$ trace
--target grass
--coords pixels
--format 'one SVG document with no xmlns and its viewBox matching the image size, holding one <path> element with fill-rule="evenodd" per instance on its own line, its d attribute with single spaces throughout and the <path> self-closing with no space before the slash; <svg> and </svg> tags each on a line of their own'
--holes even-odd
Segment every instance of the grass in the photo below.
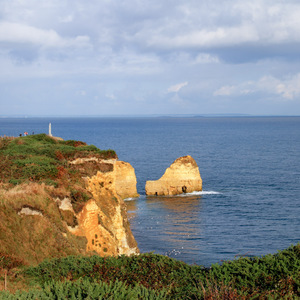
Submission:
<svg viewBox="0 0 300 300">
<path fill-rule="evenodd" d="M 9 179 L 9 183 L 16 184 L 24 182 L 33 181 L 38 182 L 57 181 L 64 176 L 70 179 L 76 178 L 79 172 L 75 167 L 67 162 L 82 157 L 86 158 L 91 157 L 102 159 L 117 158 L 116 153 L 112 150 L 101 150 L 92 145 L 87 145 L 82 142 L 70 140 L 66 141 L 59 141 L 43 133 L 38 135 L 34 135 L 16 138 L 0 138 L 0 166 L 1 170 L 0 177 L 1 181 L 5 182 Z"/>
<path fill-rule="evenodd" d="M 57 204 L 53 200 L 50 194 L 53 190 L 61 190 L 43 184 L 35 183 L 25 184 L 23 183 L 11 189 L 4 188 L 0 189 L 0 253 L 11 254 L 28 264 L 38 263 L 47 257 L 57 257 L 83 253 L 85 248 L 85 239 L 75 236 L 68 232 L 64 224 L 66 217 L 62 215 Z M 23 207 L 29 208 L 42 213 L 43 217 L 35 216 L 20 216 L 19 213 Z"/>
<path fill-rule="evenodd" d="M 29 296 L 27 290 L 31 288 L 31 294 L 46 293 L 55 293 L 55 290 L 59 290 L 63 298 L 71 297 L 71 291 L 78 295 L 89 295 L 90 299 L 97 299 L 90 296 L 107 292 L 107 295 L 115 295 L 110 299 L 300 299 L 300 243 L 275 254 L 250 258 L 245 257 L 219 264 L 214 264 L 210 268 L 194 265 L 189 265 L 165 256 L 148 253 L 137 256 L 102 257 L 96 256 L 71 256 L 56 259 L 46 260 L 36 266 L 28 266 L 18 267 L 11 276 L 11 282 L 12 286 L 22 279 L 23 287 L 17 295 Z M 0 299 L 16 299 L 12 293 L 0 292 Z"/>
</svg>

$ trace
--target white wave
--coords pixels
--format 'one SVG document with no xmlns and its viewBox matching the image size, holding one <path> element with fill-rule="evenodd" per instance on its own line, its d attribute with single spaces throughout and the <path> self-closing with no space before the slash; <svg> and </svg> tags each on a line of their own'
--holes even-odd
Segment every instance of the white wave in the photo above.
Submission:
<svg viewBox="0 0 300 300">
<path fill-rule="evenodd" d="M 178 195 L 180 197 L 191 196 L 206 195 L 216 195 L 221 194 L 220 192 L 212 191 L 193 191 L 195 192 L 187 193 L 186 193 Z"/>
<path fill-rule="evenodd" d="M 150 196 L 151 197 L 155 198 L 156 197 L 167 197 L 165 198 L 172 197 L 184 197 L 193 196 L 210 195 L 217 195 L 222 194 L 222 193 L 215 191 L 193 191 L 195 192 L 187 193 L 183 193 L 178 195 L 170 196 Z M 147 199 L 149 196 L 145 195 L 141 195 L 138 197 L 130 197 L 123 200 L 126 201 L 132 201 L 140 199 Z"/>
<path fill-rule="evenodd" d="M 131 201 L 136 200 L 140 197 L 128 197 L 130 198 L 125 198 L 124 201 Z"/>
</svg>

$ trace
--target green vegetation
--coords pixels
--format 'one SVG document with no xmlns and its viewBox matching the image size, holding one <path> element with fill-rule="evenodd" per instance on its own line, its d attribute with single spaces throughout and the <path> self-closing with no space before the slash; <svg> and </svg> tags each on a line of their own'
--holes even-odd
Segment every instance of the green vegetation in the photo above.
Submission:
<svg viewBox="0 0 300 300">
<path fill-rule="evenodd" d="M 76 167 L 69 164 L 68 162 L 75 159 L 84 157 L 85 158 L 94 157 L 103 159 L 116 158 L 116 153 L 112 150 L 100 150 L 96 147 L 92 145 L 87 145 L 83 142 L 70 140 L 63 141 L 50 137 L 45 134 L 34 135 L 16 138 L 0 138 L 0 167 L 1 169 L 0 178 L 2 182 L 8 181 L 13 184 L 19 184 L 23 182 L 33 181 L 38 182 L 44 182 L 47 184 L 50 180 L 58 182 L 64 178 L 70 180 L 79 178 L 78 173 L 80 173 Z"/>
<path fill-rule="evenodd" d="M 136 285 L 133 287 L 128 287 L 125 283 L 117 281 L 108 284 L 104 282 L 94 282 L 84 279 L 74 282 L 57 282 L 53 281 L 43 285 L 41 290 L 39 289 L 30 290 L 29 292 L 19 291 L 14 295 L 7 292 L 0 293 L 0 299 L 9 299 L 13 300 L 16 299 L 20 300 L 24 299 L 50 299 L 48 300 L 57 299 L 109 299 L 113 300 L 124 299 L 149 299 L 155 300 L 166 299 L 166 291 L 158 291 L 146 288 L 140 285 Z"/>
<path fill-rule="evenodd" d="M 150 253 L 137 256 L 102 257 L 96 256 L 87 257 L 83 256 L 72 256 L 44 261 L 37 266 L 23 267 L 17 271 L 12 279 L 15 283 L 22 279 L 25 290 L 31 287 L 30 292 L 20 291 L 15 294 L 7 292 L 0 292 L 0 299 L 30 299 L 34 298 L 57 299 L 300 299 L 300 243 L 276 254 L 250 258 L 245 257 L 226 262 L 221 265 L 215 264 L 208 268 L 195 265 L 191 265 L 160 255 Z"/>
</svg>

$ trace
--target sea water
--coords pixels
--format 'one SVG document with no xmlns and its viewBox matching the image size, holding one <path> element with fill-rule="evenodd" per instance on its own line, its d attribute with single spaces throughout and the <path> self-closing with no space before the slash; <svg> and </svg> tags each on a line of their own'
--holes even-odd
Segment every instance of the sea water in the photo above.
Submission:
<svg viewBox="0 0 300 300">
<path fill-rule="evenodd" d="M 0 135 L 17 136 L 25 131 L 29 133 L 48 133 L 48 123 L 52 123 L 52 134 L 67 139 L 81 140 L 103 149 L 113 149 L 117 152 L 119 159 L 129 162 L 135 169 L 138 182 L 137 186 L 140 197 L 126 201 L 131 228 L 136 239 L 141 252 L 151 252 L 167 255 L 186 262 L 208 266 L 213 263 L 230 260 L 240 256 L 266 255 L 300 242 L 300 117 L 205 117 L 183 118 L 54 118 L 0 118 Z M 171 197 L 146 197 L 145 192 L 145 181 L 160 179 L 167 167 L 177 158 L 186 155 L 190 155 L 197 161 L 203 182 L 203 191 Z"/>
</svg>

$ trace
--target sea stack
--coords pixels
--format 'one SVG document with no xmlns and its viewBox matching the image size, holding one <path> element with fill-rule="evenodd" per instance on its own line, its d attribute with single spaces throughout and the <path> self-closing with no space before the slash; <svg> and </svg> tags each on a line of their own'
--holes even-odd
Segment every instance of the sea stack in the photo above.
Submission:
<svg viewBox="0 0 300 300">
<path fill-rule="evenodd" d="M 173 162 L 169 168 L 167 168 L 163 176 L 159 180 L 153 181 L 147 181 L 145 189 L 146 191 L 146 195 L 160 195 L 167 196 L 176 195 L 184 193 L 190 193 L 194 191 L 202 191 L 202 181 L 197 163 L 195 161 L 192 157 L 188 155 L 177 159 Z"/>
</svg>

